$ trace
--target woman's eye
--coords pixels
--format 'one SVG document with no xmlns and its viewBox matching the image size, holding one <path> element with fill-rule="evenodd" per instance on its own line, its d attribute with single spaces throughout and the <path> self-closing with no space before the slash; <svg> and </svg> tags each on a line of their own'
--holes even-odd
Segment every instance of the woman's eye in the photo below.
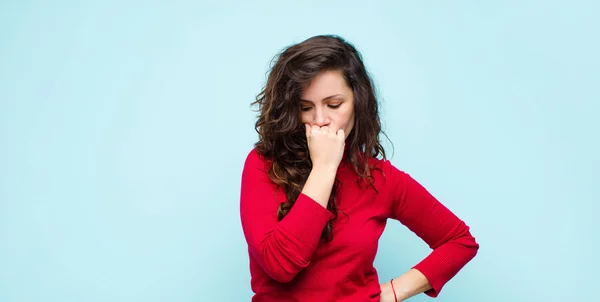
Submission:
<svg viewBox="0 0 600 302">
<path fill-rule="evenodd" d="M 301 111 L 309 111 L 311 108 L 312 107 L 301 107 Z"/>
<path fill-rule="evenodd" d="M 336 104 L 334 105 L 332 104 L 328 105 L 329 107 L 334 109 L 340 107 L 341 106 L 341 102 L 340 104 Z"/>
</svg>

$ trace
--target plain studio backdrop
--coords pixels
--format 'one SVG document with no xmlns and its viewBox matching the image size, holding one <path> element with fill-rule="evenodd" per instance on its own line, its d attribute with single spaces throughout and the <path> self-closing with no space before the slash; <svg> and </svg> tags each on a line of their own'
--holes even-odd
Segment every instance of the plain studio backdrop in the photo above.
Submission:
<svg viewBox="0 0 600 302">
<path fill-rule="evenodd" d="M 317 34 L 340 34 L 358 47 L 377 85 L 384 129 L 395 146 L 383 140 L 393 163 L 415 177 L 468 224 L 481 246 L 478 256 L 445 287 L 437 301 L 598 301 L 599 187 L 600 76 L 599 4 L 593 1 L 507 1 L 482 3 L 478 1 L 201 1 L 127 2 L 115 1 L 1 1 L 0 6 L 0 302 L 59 301 L 249 301 L 251 296 L 247 251 L 239 220 L 239 189 L 243 162 L 257 138 L 254 128 L 256 114 L 249 105 L 263 86 L 271 58 L 282 48 Z M 383 281 L 399 275 L 430 253 L 427 246 L 397 221 L 388 221 L 375 264 Z M 411 301 L 430 301 L 423 294 Z"/>
</svg>

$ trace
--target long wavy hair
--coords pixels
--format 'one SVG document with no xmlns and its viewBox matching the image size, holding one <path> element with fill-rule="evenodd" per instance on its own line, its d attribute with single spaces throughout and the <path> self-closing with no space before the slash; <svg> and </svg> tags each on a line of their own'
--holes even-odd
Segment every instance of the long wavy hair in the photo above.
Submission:
<svg viewBox="0 0 600 302">
<path fill-rule="evenodd" d="M 255 145 L 257 152 L 271 162 L 268 174 L 273 182 L 284 189 L 286 196 L 286 201 L 280 204 L 277 214 L 279 220 L 283 219 L 293 206 L 303 187 L 310 173 L 312 166 L 306 139 L 304 126 L 300 119 L 300 95 L 315 76 L 324 71 L 334 70 L 341 72 L 347 84 L 353 90 L 355 119 L 353 128 L 346 140 L 346 155 L 344 159 L 349 161 L 358 176 L 358 184 L 369 186 L 374 189 L 369 158 L 386 158 L 384 149 L 379 140 L 381 125 L 373 83 L 366 69 L 359 51 L 350 43 L 336 35 L 318 35 L 286 48 L 273 58 L 266 84 L 251 105 L 258 105 L 259 116 L 254 126 L 260 138 Z M 332 240 L 332 223 L 338 216 L 336 202 L 341 183 L 336 179 L 326 208 L 335 215 L 323 230 L 322 239 Z"/>
</svg>

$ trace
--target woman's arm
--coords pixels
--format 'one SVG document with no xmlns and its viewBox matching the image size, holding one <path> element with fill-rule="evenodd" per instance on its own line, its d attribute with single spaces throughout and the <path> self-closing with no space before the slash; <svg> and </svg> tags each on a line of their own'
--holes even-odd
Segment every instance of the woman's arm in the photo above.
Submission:
<svg viewBox="0 0 600 302">
<path fill-rule="evenodd" d="M 308 266 L 326 225 L 334 216 L 327 208 L 327 206 L 339 164 L 343 156 L 345 135 L 343 129 L 333 132 L 327 127 L 305 125 L 308 147 L 312 163 L 312 169 L 302 189 L 293 206 L 280 222 L 277 218 L 277 212 L 280 203 L 286 201 L 285 194 L 281 194 L 283 198 L 277 198 L 277 186 L 269 179 L 266 161 L 253 149 L 247 157 L 242 174 L 240 212 L 243 231 L 251 254 L 270 277 L 282 283 L 289 282 L 303 269 Z"/>
<path fill-rule="evenodd" d="M 415 269 L 411 269 L 401 276 L 385 283 L 381 284 L 381 302 L 402 301 L 414 296 L 432 289 L 431 285 L 427 279 L 422 273 Z M 393 281 L 393 287 L 391 286 Z"/>
<path fill-rule="evenodd" d="M 438 296 L 443 286 L 461 270 L 477 253 L 479 245 L 471 234 L 470 229 L 466 224 L 445 206 L 441 203 L 424 187 L 409 175 L 397 169 L 388 162 L 389 169 L 385 169 L 389 182 L 387 187 L 391 189 L 392 211 L 390 217 L 399 221 L 428 244 L 432 251 L 429 255 L 417 264 L 406 274 L 394 280 L 394 286 L 399 285 L 396 289 L 402 295 L 411 294 L 423 289 L 424 293 L 432 297 Z M 426 279 L 428 284 L 424 284 Z"/>
<path fill-rule="evenodd" d="M 302 190 L 302 193 L 308 196 L 325 208 L 327 208 L 327 206 L 332 189 L 335 179 L 337 171 L 337 166 L 321 166 L 317 167 L 313 167 Z"/>
<path fill-rule="evenodd" d="M 285 194 L 278 192 L 276 186 L 270 179 L 267 173 L 268 167 L 266 163 L 254 149 L 247 157 L 242 174 L 240 204 L 241 223 L 250 254 L 254 257 L 263 270 L 273 279 L 282 283 L 290 282 L 303 269 L 309 265 L 312 256 L 317 247 L 323 230 L 327 223 L 334 216 L 320 203 L 327 200 L 329 196 L 319 195 L 322 190 L 317 182 L 307 188 L 307 193 L 312 194 L 320 201 L 315 201 L 311 196 L 301 193 L 296 200 L 294 205 L 287 215 L 279 222 L 277 218 L 277 211 L 281 202 L 285 201 Z M 315 173 L 309 177 L 313 183 L 317 181 L 327 182 L 324 175 Z"/>
</svg>

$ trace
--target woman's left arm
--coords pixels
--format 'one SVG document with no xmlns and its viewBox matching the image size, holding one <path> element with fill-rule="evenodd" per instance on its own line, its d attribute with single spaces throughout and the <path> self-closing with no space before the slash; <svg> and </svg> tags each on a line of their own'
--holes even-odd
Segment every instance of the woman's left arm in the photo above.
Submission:
<svg viewBox="0 0 600 302">
<path fill-rule="evenodd" d="M 403 301 L 418 294 L 428 291 L 432 289 L 431 285 L 425 276 L 419 271 L 415 269 L 410 269 L 409 271 L 397 278 L 395 278 L 390 281 L 381 284 L 381 302 Z M 391 286 L 393 281 L 393 287 Z"/>
<path fill-rule="evenodd" d="M 429 296 L 434 297 L 438 296 L 443 286 L 461 270 L 477 253 L 479 245 L 471 234 L 470 229 L 465 223 L 440 202 L 419 183 L 410 176 L 394 167 L 390 162 L 386 161 L 389 166 L 385 169 L 388 187 L 391 191 L 392 210 L 390 217 L 399 221 L 427 243 L 432 250 L 430 254 L 404 274 L 392 281 L 398 300 L 401 301 L 423 292 Z M 393 288 L 391 283 L 382 283 L 382 301 L 388 290 Z"/>
</svg>

